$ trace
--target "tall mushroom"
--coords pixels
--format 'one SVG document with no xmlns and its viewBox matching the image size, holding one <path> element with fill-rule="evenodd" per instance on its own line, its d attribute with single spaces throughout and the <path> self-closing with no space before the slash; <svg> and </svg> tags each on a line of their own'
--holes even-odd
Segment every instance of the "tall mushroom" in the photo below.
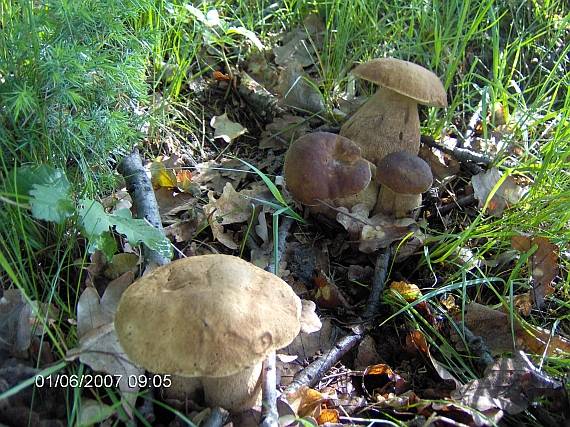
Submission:
<svg viewBox="0 0 570 427">
<path fill-rule="evenodd" d="M 339 134 L 354 141 L 361 147 L 363 157 L 375 164 L 391 152 L 403 150 L 418 155 L 420 140 L 420 128 L 417 104 L 438 107 L 447 107 L 446 93 L 440 79 L 432 72 L 416 64 L 393 58 L 380 58 L 359 65 L 351 72 L 356 76 L 381 86 L 376 92 L 342 127 Z"/>
<path fill-rule="evenodd" d="M 151 372 L 189 377 L 199 377 L 203 385 L 206 403 L 236 412 L 253 407 L 260 397 L 262 361 L 270 352 L 288 345 L 300 331 L 301 301 L 288 284 L 276 276 L 239 258 L 226 255 L 204 255 L 182 259 L 160 267 L 138 280 L 125 291 L 119 303 L 115 319 L 115 325 L 120 343 L 131 360 Z"/>
<path fill-rule="evenodd" d="M 422 197 L 422 193 L 426 191 L 431 187 L 433 180 L 432 172 L 429 166 L 426 162 L 416 155 L 411 154 L 405 151 L 400 151 L 387 154 L 377 165 L 377 181 L 381 185 L 376 206 L 375 211 L 399 218 L 406 217 L 412 211 L 421 205 Z"/>
<path fill-rule="evenodd" d="M 305 205 L 311 206 L 314 212 L 327 212 L 327 207 L 322 202 L 336 206 L 344 206 L 349 208 L 356 203 L 365 203 L 372 209 L 376 201 L 377 189 L 375 184 L 370 185 L 372 176 L 371 168 L 375 167 L 361 156 L 360 148 L 353 142 L 347 138 L 329 132 L 316 132 L 302 136 L 291 144 L 285 158 L 284 173 L 287 188 L 294 198 Z"/>
</svg>

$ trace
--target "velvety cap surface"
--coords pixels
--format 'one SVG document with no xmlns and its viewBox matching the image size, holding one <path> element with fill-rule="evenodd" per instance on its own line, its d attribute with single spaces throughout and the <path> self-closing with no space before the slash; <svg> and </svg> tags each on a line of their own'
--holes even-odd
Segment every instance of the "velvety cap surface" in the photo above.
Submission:
<svg viewBox="0 0 570 427">
<path fill-rule="evenodd" d="M 349 139 L 336 134 L 325 132 L 316 132 L 305 135 L 293 142 L 286 155 L 284 167 L 284 173 L 287 187 L 295 199 L 305 204 L 317 204 L 319 200 L 331 200 L 356 194 L 365 188 L 371 180 L 371 173 L 369 163 L 362 158 L 360 148 Z"/>
<path fill-rule="evenodd" d="M 301 301 L 288 284 L 276 276 L 239 258 L 227 255 L 205 255 L 181 259 L 160 267 L 133 283 L 124 293 L 120 301 L 115 319 L 115 326 L 120 342 L 126 353 L 134 362 L 152 372 L 188 376 L 202 376 L 221 377 L 234 374 L 263 360 L 270 351 L 287 346 L 300 331 Z"/>
<path fill-rule="evenodd" d="M 420 194 L 428 190 L 432 184 L 433 180 L 433 176 L 430 167 L 424 160 L 417 156 L 405 151 L 399 151 L 387 155 L 377 164 L 377 180 L 381 185 L 385 185 L 397 193 L 410 194 Z"/>
<path fill-rule="evenodd" d="M 447 107 L 447 99 L 445 90 L 440 80 L 436 74 L 419 65 L 410 62 L 392 58 L 381 58 L 372 60 L 357 66 L 351 71 L 355 76 L 374 83 L 417 101 L 421 104 L 436 107 Z"/>
</svg>

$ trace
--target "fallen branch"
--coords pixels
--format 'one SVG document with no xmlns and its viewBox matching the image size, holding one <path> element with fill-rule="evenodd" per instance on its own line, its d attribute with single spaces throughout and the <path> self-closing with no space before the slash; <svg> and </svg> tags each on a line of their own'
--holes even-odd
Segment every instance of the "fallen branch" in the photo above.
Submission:
<svg viewBox="0 0 570 427">
<path fill-rule="evenodd" d="M 146 219 L 152 226 L 158 229 L 162 232 L 162 225 L 159 211 L 155 195 L 150 181 L 142 164 L 141 157 L 136 147 L 130 154 L 125 157 L 118 167 L 119 172 L 125 177 L 127 189 L 132 198 L 134 206 L 137 212 L 137 217 Z M 163 265 L 171 261 L 157 252 L 145 246 L 144 245 L 143 250 L 146 265 Z"/>
<path fill-rule="evenodd" d="M 379 250 L 376 260 L 372 284 L 372 288 L 369 297 L 368 297 L 366 309 L 363 315 L 365 319 L 371 318 L 377 315 L 380 307 L 381 300 L 381 296 L 384 290 L 384 286 L 387 278 L 389 265 L 391 257 L 391 248 L 387 247 Z"/>
<path fill-rule="evenodd" d="M 470 194 L 465 196 L 458 198 L 452 202 L 437 208 L 440 215 L 443 215 L 448 213 L 457 207 L 463 207 L 471 205 L 475 202 L 475 198 L 473 194 Z"/>
<path fill-rule="evenodd" d="M 301 387 L 306 386 L 311 387 L 317 384 L 326 372 L 332 368 L 343 356 L 355 346 L 361 342 L 365 335 L 364 331 L 363 333 L 353 333 L 342 338 L 337 342 L 331 350 L 310 364 L 296 375 L 292 382 L 283 392 L 284 395 L 292 394 L 298 391 Z"/>
<path fill-rule="evenodd" d="M 362 341 L 366 334 L 367 328 L 362 327 L 350 334 L 340 339 L 331 350 L 324 354 L 301 371 L 296 374 L 292 382 L 283 392 L 284 395 L 295 393 L 303 386 L 311 387 L 318 383 L 325 373 L 333 367 L 345 354 Z M 363 317 L 367 319 L 370 319 L 377 315 L 380 307 L 380 298 L 387 278 L 390 261 L 392 254 L 391 248 L 385 248 L 380 250 L 376 260 L 372 288 Z"/>
<path fill-rule="evenodd" d="M 452 149 L 443 146 L 435 142 L 435 140 L 431 136 L 425 135 L 421 135 L 421 142 L 429 147 L 434 148 L 446 154 L 451 155 L 456 158 L 460 162 L 470 162 L 482 164 L 488 166 L 493 163 L 493 161 L 495 160 L 484 154 L 478 153 L 468 149 L 456 147 Z"/>
</svg>

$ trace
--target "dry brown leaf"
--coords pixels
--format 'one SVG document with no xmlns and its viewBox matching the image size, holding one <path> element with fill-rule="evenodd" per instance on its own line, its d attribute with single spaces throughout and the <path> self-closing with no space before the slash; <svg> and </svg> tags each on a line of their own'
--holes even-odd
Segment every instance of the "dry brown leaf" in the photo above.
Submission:
<svg viewBox="0 0 570 427">
<path fill-rule="evenodd" d="M 334 326 L 329 318 L 322 319 L 322 326 L 318 332 L 312 333 L 308 333 L 302 332 L 296 336 L 292 343 L 279 352 L 293 356 L 297 356 L 297 360 L 304 360 L 312 357 L 319 352 L 325 353 L 333 347 L 336 339 L 343 333 L 338 327 Z"/>
<path fill-rule="evenodd" d="M 281 100 L 285 105 L 303 110 L 309 112 L 318 113 L 325 110 L 325 103 L 322 95 L 317 88 L 317 84 L 303 71 L 303 67 L 299 64 L 295 62 L 291 62 L 280 72 L 279 79 L 278 91 L 282 98 Z"/>
<path fill-rule="evenodd" d="M 320 405 L 326 398 L 319 392 L 306 386 L 302 386 L 296 391 L 285 396 L 286 400 L 297 415 L 300 418 L 307 416 L 317 416 L 320 411 Z"/>
<path fill-rule="evenodd" d="M 404 218 L 395 220 L 380 214 L 376 214 L 368 220 L 370 224 L 363 227 L 361 233 L 361 241 L 359 246 L 359 250 L 364 253 L 372 253 L 381 248 L 387 247 L 392 243 L 412 233 L 418 234 L 418 227 L 416 222 L 410 218 Z M 405 247 L 400 249 L 400 253 L 404 251 Z"/>
<path fill-rule="evenodd" d="M 513 248 L 522 252 L 528 252 L 535 244 L 538 248 L 531 258 L 531 273 L 534 280 L 533 293 L 533 298 L 535 306 L 540 309 L 544 304 L 544 298 L 555 291 L 551 284 L 559 273 L 558 254 L 559 248 L 544 237 L 529 237 L 520 235 L 513 237 L 511 243 Z"/>
<path fill-rule="evenodd" d="M 179 170 L 176 174 L 176 178 L 177 186 L 182 192 L 191 193 L 192 191 L 192 183 L 193 185 L 192 179 L 193 175 L 190 170 L 185 169 L 183 170 Z"/>
<path fill-rule="evenodd" d="M 356 369 L 360 370 L 364 369 L 369 366 L 379 363 L 381 358 L 376 349 L 376 342 L 370 335 L 366 335 L 359 345 L 358 344 L 357 355 L 354 364 Z"/>
<path fill-rule="evenodd" d="M 338 288 L 333 281 L 329 279 L 326 275 L 319 271 L 313 279 L 313 282 L 316 288 L 315 300 L 320 308 L 326 308 L 347 307 L 349 306 L 346 300 Z"/>
<path fill-rule="evenodd" d="M 561 397 L 565 395 L 563 384 L 549 377 L 543 372 L 536 368 L 524 353 L 518 351 L 514 358 L 501 358 L 486 369 L 484 377 L 470 382 L 454 393 L 454 397 L 461 400 L 464 405 L 483 411 L 495 408 L 503 410 L 510 414 L 517 414 L 525 410 L 531 401 L 548 396 Z"/>
<path fill-rule="evenodd" d="M 524 194 L 523 188 L 517 185 L 513 177 L 508 176 L 494 194 L 487 206 L 488 213 L 496 217 L 500 217 L 505 209 L 515 204 L 521 199 Z M 496 185 L 502 177 L 502 173 L 496 168 L 492 168 L 485 172 L 482 172 L 472 177 L 472 184 L 475 198 L 479 201 L 479 208 L 483 208 L 489 196 Z"/>
<path fill-rule="evenodd" d="M 73 360 L 77 358 L 95 371 L 104 372 L 111 375 L 117 375 L 119 387 L 124 394 L 124 399 L 131 399 L 134 392 L 139 389 L 130 387 L 128 380 L 129 376 L 140 375 L 145 371 L 136 366 L 128 358 L 121 346 L 114 328 L 114 317 L 118 303 L 123 292 L 133 281 L 134 275 L 129 271 L 119 278 L 109 283 L 101 299 L 94 287 L 87 287 L 80 297 L 77 308 L 77 328 L 79 339 L 79 346 L 68 351 L 67 360 Z"/>
<path fill-rule="evenodd" d="M 454 176 L 460 171 L 460 163 L 451 157 L 447 157 L 440 153 L 436 153 L 429 147 L 422 145 L 419 152 L 419 157 L 428 163 L 432 172 L 434 179 L 438 182 L 442 183 L 449 178 Z"/>
<path fill-rule="evenodd" d="M 506 313 L 481 304 L 471 302 L 466 308 L 464 320 L 467 327 L 477 336 L 481 336 L 485 343 L 494 354 L 500 354 L 506 352 L 511 352 L 520 349 L 532 352 L 536 354 L 545 354 L 551 356 L 570 353 L 570 340 L 557 335 L 551 336 L 551 331 L 527 324 L 522 325 L 515 315 L 514 320 L 514 344 L 512 336 L 510 316 Z"/>
<path fill-rule="evenodd" d="M 265 131 L 261 134 L 260 148 L 265 149 L 286 149 L 289 147 L 290 143 L 309 131 L 310 128 L 306 119 L 302 117 L 287 114 L 282 117 L 275 118 L 273 122 L 267 125 Z"/>
<path fill-rule="evenodd" d="M 119 277 L 125 273 L 130 271 L 134 273 L 137 271 L 139 262 L 140 261 L 139 256 L 132 253 L 120 253 L 113 255 L 113 256 L 110 262 L 108 262 L 105 268 L 104 273 L 105 277 L 112 280 Z"/>
</svg>

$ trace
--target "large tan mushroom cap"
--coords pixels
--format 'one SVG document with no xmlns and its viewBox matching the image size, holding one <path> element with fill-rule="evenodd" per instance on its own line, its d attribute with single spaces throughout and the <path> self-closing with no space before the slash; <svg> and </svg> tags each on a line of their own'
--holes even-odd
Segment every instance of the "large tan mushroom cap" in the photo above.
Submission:
<svg viewBox="0 0 570 427">
<path fill-rule="evenodd" d="M 376 84 L 410 98 L 414 99 L 417 103 L 434 107 L 447 107 L 447 98 L 445 90 L 437 75 L 421 66 L 410 62 L 394 58 L 378 58 L 359 65 L 352 70 L 353 75 Z"/>
<path fill-rule="evenodd" d="M 156 269 L 131 285 L 122 296 L 116 314 L 115 325 L 120 342 L 128 356 L 136 363 L 152 372 L 185 376 L 222 377 L 235 374 L 260 362 L 272 351 L 287 346 L 300 331 L 301 302 L 289 285 L 276 276 L 236 257 L 225 255 L 205 255 L 181 259 Z"/>
<path fill-rule="evenodd" d="M 306 205 L 316 205 L 321 200 L 331 201 L 335 199 L 354 195 L 365 189 L 371 180 L 371 171 L 368 162 L 362 158 L 360 148 L 352 141 L 342 136 L 326 132 L 317 132 L 301 136 L 291 145 L 286 155 L 284 167 L 284 173 L 287 187 L 295 199 Z"/>
</svg>

